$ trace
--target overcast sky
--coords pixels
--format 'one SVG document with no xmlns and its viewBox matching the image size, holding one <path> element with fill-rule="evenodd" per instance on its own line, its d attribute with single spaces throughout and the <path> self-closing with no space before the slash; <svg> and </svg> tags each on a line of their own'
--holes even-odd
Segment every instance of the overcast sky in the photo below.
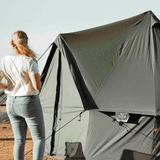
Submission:
<svg viewBox="0 0 160 160">
<path fill-rule="evenodd" d="M 60 33 L 72 32 L 91 28 L 111 23 L 117 21 L 132 17 L 150 10 L 160 19 L 160 0 L 0 0 L 0 58 L 5 55 L 10 54 L 11 50 L 10 42 L 12 34 L 16 31 L 21 30 L 25 31 L 29 37 L 29 44 L 38 54 L 42 54 L 49 45 L 55 40 L 56 36 Z"/>
</svg>

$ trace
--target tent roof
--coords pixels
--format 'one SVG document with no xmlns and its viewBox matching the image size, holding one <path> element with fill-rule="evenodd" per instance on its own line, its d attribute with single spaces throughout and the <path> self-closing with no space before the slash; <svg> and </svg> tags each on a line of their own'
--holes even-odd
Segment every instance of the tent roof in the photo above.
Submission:
<svg viewBox="0 0 160 160">
<path fill-rule="evenodd" d="M 68 62 L 76 85 L 79 91 L 85 109 L 89 110 L 92 109 L 97 109 L 101 111 L 122 112 L 126 112 L 140 114 L 159 115 L 160 103 L 159 92 L 160 85 L 158 81 L 159 73 L 159 65 L 160 31 L 160 22 L 156 16 L 150 11 L 144 13 L 134 17 L 92 29 L 72 33 L 60 34 L 55 41 L 55 43 Z"/>
</svg>

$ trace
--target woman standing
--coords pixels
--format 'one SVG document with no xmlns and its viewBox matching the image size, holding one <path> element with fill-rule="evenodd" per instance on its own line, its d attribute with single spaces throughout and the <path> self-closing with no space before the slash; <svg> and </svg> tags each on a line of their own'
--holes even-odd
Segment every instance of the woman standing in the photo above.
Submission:
<svg viewBox="0 0 160 160">
<path fill-rule="evenodd" d="M 26 33 L 22 31 L 17 31 L 12 35 L 12 39 L 11 44 L 13 48 L 14 54 L 13 56 L 7 56 L 1 59 L 0 66 L 0 81 L 1 83 L 3 76 L 7 80 L 7 84 L 0 84 L 0 89 L 4 90 L 7 95 L 7 104 L 6 102 L 8 116 L 9 116 L 13 131 L 15 139 L 14 150 L 14 160 L 24 160 L 24 151 L 26 138 L 27 124 L 30 130 L 34 144 L 33 153 L 33 160 L 42 160 L 43 158 L 45 142 L 45 131 L 43 115 L 41 106 L 40 101 L 38 95 L 41 88 L 41 84 L 40 77 L 38 71 L 38 66 L 36 61 L 35 56 L 28 46 L 28 38 Z"/>
</svg>

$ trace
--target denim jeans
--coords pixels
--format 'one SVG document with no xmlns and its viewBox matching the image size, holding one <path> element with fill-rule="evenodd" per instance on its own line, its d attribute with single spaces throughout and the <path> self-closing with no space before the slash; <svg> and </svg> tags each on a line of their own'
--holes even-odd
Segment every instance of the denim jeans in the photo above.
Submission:
<svg viewBox="0 0 160 160">
<path fill-rule="evenodd" d="M 42 160 L 43 158 L 45 142 L 45 129 L 43 116 L 42 109 L 40 102 L 39 97 L 34 95 L 32 96 L 17 97 L 8 95 L 7 98 L 7 102 L 6 104 L 8 116 L 9 116 L 13 131 L 14 135 L 15 142 L 14 147 L 14 160 L 24 160 L 24 151 L 26 138 L 27 126 L 27 124 L 29 128 L 31 133 L 34 144 L 33 151 L 33 160 Z"/>
</svg>

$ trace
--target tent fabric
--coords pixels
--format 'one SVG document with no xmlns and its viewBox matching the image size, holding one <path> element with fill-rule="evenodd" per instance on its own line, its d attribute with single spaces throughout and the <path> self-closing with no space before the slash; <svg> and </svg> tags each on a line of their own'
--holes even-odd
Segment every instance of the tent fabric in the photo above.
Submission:
<svg viewBox="0 0 160 160">
<path fill-rule="evenodd" d="M 46 128 L 46 141 L 45 154 L 49 157 L 65 159 L 69 160 L 73 158 L 91 160 L 120 160 L 125 150 L 129 150 L 133 152 L 137 152 L 154 157 L 159 156 L 159 126 L 158 119 L 154 116 L 159 116 L 160 112 L 160 80 L 160 65 L 159 61 L 160 57 L 160 22 L 156 16 L 150 11 L 137 16 L 110 24 L 91 29 L 72 33 L 60 34 L 54 42 L 50 53 L 42 74 L 42 78 L 43 86 L 40 95 L 40 99 L 42 104 Z M 115 116 L 117 112 L 130 114 L 128 123 L 118 123 Z"/>
<path fill-rule="evenodd" d="M 86 150 L 84 150 L 85 154 L 84 154 L 87 158 L 87 160 L 91 160 L 92 159 L 96 160 L 105 158 L 108 160 L 119 160 L 122 155 L 122 153 L 125 149 L 129 149 L 133 151 L 137 151 L 141 153 L 146 153 L 151 155 L 152 156 L 154 155 L 154 147 L 160 150 L 158 142 L 153 148 L 154 134 L 155 134 L 154 130 L 155 120 L 153 117 L 148 117 L 144 116 L 139 120 L 139 124 L 133 124 L 129 123 L 125 124 L 125 122 L 122 126 L 111 118 L 106 115 L 106 114 L 95 111 L 90 111 L 90 115 L 88 133 L 86 145 Z"/>
<path fill-rule="evenodd" d="M 101 111 L 113 111 L 120 112 L 122 109 L 124 112 L 145 114 L 152 115 L 159 115 L 160 104 L 159 93 L 159 87 L 156 86 L 159 84 L 159 59 L 157 51 L 159 52 L 160 38 L 160 27 L 156 24 L 160 24 L 158 19 L 154 16 L 152 12 L 148 12 L 132 18 L 100 27 L 88 30 L 78 32 L 59 35 L 55 42 L 62 54 L 65 55 L 72 70 L 72 74 L 75 79 L 75 82 L 79 91 L 84 104 L 84 108 L 88 110 L 93 109 L 97 109 Z"/>
<path fill-rule="evenodd" d="M 55 113 L 54 109 L 56 98 L 56 94 L 57 78 L 58 66 L 59 52 L 57 49 L 54 55 L 53 60 L 52 60 L 46 77 L 41 91 L 40 98 L 42 104 L 45 121 L 46 129 L 46 144 L 45 151 L 46 155 L 50 157 L 50 151 L 52 150 L 51 143 L 52 139 L 55 143 L 53 144 L 54 148 L 52 155 L 55 157 L 63 159 L 66 157 L 65 154 L 66 150 L 65 146 L 66 142 L 73 143 L 79 141 L 81 145 L 84 148 L 87 135 L 88 122 L 89 114 L 88 112 L 82 114 L 81 121 L 79 115 L 84 110 L 82 102 L 79 95 L 78 90 L 77 90 L 72 77 L 70 73 L 69 68 L 66 63 L 64 58 L 62 58 L 62 62 L 61 85 L 61 90 L 60 101 L 58 106 L 57 117 L 54 122 L 54 117 Z M 54 140 L 51 138 L 52 132 L 56 132 L 53 136 Z M 66 124 L 67 124 L 63 129 L 62 127 Z M 70 120 L 75 119 L 72 121 Z"/>
</svg>

